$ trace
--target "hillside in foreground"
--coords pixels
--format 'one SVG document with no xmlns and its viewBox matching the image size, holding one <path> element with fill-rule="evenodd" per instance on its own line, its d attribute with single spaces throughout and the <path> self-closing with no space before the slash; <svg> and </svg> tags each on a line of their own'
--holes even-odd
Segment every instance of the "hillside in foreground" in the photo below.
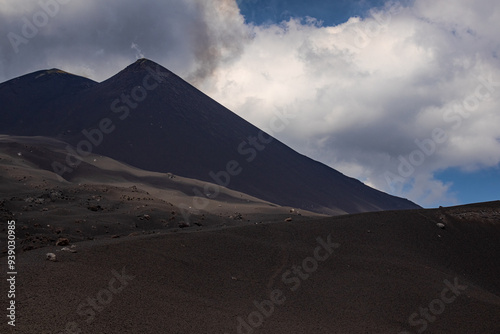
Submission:
<svg viewBox="0 0 500 334">
<path fill-rule="evenodd" d="M 114 238 L 156 233 L 161 231 L 198 230 L 223 226 L 238 226 L 272 221 L 301 220 L 324 215 L 275 204 L 214 184 L 183 177 L 170 173 L 147 172 L 100 155 L 89 155 L 67 179 L 62 178 L 51 170 L 51 163 L 65 161 L 64 143 L 44 137 L 22 137 L 0 136 L 0 220 L 5 221 L 13 219 L 19 220 L 18 230 L 22 241 L 19 245 L 24 251 L 56 243 L 59 238 L 67 238 L 73 242 L 99 238 Z"/>
<path fill-rule="evenodd" d="M 20 314 L 16 330 L 20 333 L 61 333 L 67 327 L 89 333 L 404 333 L 498 333 L 500 309 L 500 265 L 500 201 L 466 206 L 436 209 L 380 212 L 287 222 L 229 227 L 190 232 L 182 231 L 115 239 L 107 238 L 74 244 L 75 253 L 63 251 L 61 246 L 51 246 L 22 253 L 18 258 L 18 307 Z M 46 261 L 46 252 L 56 253 L 57 262 Z"/>
</svg>

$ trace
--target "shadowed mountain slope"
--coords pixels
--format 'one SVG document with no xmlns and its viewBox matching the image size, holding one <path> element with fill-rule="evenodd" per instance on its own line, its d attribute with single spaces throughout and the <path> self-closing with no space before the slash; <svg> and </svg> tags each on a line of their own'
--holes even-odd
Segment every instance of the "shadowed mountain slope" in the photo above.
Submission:
<svg viewBox="0 0 500 334">
<path fill-rule="evenodd" d="M 160 172 L 169 172 L 187 177 L 216 183 L 270 202 L 328 214 L 337 214 L 396 209 L 419 208 L 414 203 L 373 189 L 325 165 L 300 154 L 260 130 L 207 96 L 168 70 L 149 60 L 141 59 L 106 81 L 98 83 L 57 70 L 41 71 L 14 79 L 0 85 L 0 100 L 4 106 L 0 115 L 0 133 L 30 136 L 42 135 L 61 139 L 75 147 L 68 150 L 71 154 L 84 156 L 88 152 L 102 154 L 142 169 Z M 58 170 L 65 179 L 79 167 L 70 164 Z M 280 117 L 273 116 L 276 127 L 282 126 Z M 78 162 L 75 158 L 69 157 L 67 162 Z"/>
</svg>

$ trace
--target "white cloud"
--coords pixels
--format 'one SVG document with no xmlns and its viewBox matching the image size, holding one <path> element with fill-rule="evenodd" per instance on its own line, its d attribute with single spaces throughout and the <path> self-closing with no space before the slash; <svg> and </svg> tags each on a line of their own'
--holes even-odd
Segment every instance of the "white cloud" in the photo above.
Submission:
<svg viewBox="0 0 500 334">
<path fill-rule="evenodd" d="M 500 85 L 494 85 L 491 93 L 482 84 L 485 78 L 500 82 L 498 23 L 500 19 L 500 5 L 493 1 L 470 2 L 466 1 L 450 2 L 444 1 L 416 1 L 412 7 L 389 6 L 364 20 L 353 18 L 338 27 L 323 27 L 313 20 L 303 21 L 293 20 L 277 25 L 253 27 L 253 38 L 237 61 L 219 69 L 201 88 L 210 95 L 253 123 L 263 127 L 276 108 L 284 108 L 297 115 L 286 131 L 276 135 L 297 149 L 377 188 L 409 198 L 425 205 L 454 203 L 454 194 L 449 193 L 450 186 L 433 178 L 433 173 L 451 167 L 458 167 L 469 170 L 499 165 L 500 157 L 499 127 Z M 387 184 L 384 174 L 387 170 L 398 175 L 399 155 L 418 164 L 404 182 L 395 188 Z M 432 153 L 419 161 L 415 140 L 431 139 L 435 128 L 442 128 L 450 139 L 436 144 Z M 481 97 L 469 112 L 462 106 L 464 117 L 458 112 L 447 111 L 456 104 L 470 104 L 477 89 Z"/>
</svg>

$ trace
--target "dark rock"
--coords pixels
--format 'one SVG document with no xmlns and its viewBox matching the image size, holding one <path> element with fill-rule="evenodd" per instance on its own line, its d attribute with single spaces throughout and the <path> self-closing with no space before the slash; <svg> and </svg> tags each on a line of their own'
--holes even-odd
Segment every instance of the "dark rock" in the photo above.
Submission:
<svg viewBox="0 0 500 334">
<path fill-rule="evenodd" d="M 69 245 L 70 242 L 68 238 L 59 238 L 56 242 L 56 246 L 65 246 Z"/>
</svg>

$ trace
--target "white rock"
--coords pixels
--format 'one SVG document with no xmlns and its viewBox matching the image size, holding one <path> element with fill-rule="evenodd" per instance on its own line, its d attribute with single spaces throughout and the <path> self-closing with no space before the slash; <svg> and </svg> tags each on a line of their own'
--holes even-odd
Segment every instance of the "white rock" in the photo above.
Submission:
<svg viewBox="0 0 500 334">
<path fill-rule="evenodd" d="M 56 260 L 56 255 L 53 253 L 48 253 L 47 252 L 46 257 L 47 260 L 55 262 Z"/>
</svg>

